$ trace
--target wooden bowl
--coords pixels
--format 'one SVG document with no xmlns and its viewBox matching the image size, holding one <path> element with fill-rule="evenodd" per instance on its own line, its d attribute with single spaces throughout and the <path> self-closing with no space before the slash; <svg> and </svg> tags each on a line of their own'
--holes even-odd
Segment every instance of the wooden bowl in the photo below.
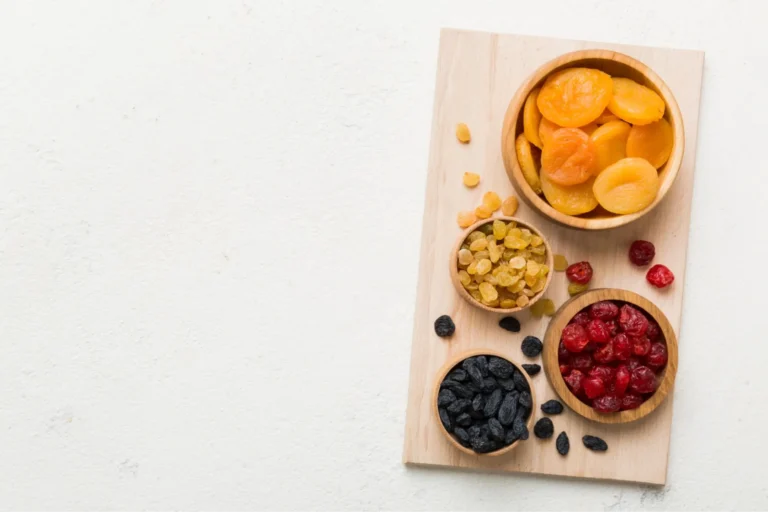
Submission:
<svg viewBox="0 0 768 512">
<path fill-rule="evenodd" d="M 438 405 L 438 396 L 441 384 L 450 371 L 464 360 L 470 357 L 481 355 L 494 356 L 505 360 L 513 364 L 518 371 L 524 376 L 529 387 L 532 400 L 531 412 L 527 421 L 527 427 L 531 435 L 533 435 L 532 429 L 533 421 L 537 407 L 537 403 L 533 383 L 530 377 L 523 368 L 509 357 L 497 351 L 485 349 L 477 349 L 464 352 L 449 361 L 440 370 L 436 379 L 432 396 L 433 412 L 440 429 L 452 445 L 463 453 L 473 456 L 500 456 L 509 453 L 521 442 L 520 438 L 508 446 L 496 451 L 487 453 L 478 453 L 473 450 L 462 445 L 444 428 L 439 416 Z"/>
<path fill-rule="evenodd" d="M 553 254 L 547 238 L 535 227 L 530 224 L 515 217 L 503 216 L 500 216 L 482 220 L 477 222 L 465 230 L 458 238 L 450 255 L 449 269 L 453 285 L 459 295 L 470 304 L 483 310 L 495 313 L 508 314 L 521 311 L 529 307 L 539 300 L 545 293 L 551 281 L 554 271 Z M 537 235 L 542 239 L 547 251 L 547 265 L 550 270 L 544 288 L 536 295 L 530 298 L 529 303 L 525 306 L 505 309 L 489 307 L 474 299 L 463 286 L 460 281 L 458 275 L 459 269 L 457 263 L 458 253 L 464 241 L 469 235 L 473 231 L 485 224 L 491 223 L 495 220 L 502 220 L 506 222 L 514 221 L 520 226 L 528 228 L 531 232 Z"/>
<path fill-rule="evenodd" d="M 573 410 L 583 417 L 597 422 L 613 424 L 630 422 L 645 417 L 658 407 L 672 389 L 676 374 L 678 362 L 678 344 L 673 328 L 664 314 L 649 300 L 635 293 L 626 290 L 612 289 L 595 289 L 580 294 L 565 303 L 558 311 L 550 323 L 544 338 L 544 349 L 542 355 L 545 372 L 550 383 L 562 400 Z M 666 342 L 668 353 L 668 361 L 661 377 L 661 381 L 655 393 L 638 408 L 614 413 L 599 413 L 576 397 L 568 388 L 559 370 L 558 349 L 562 331 L 575 314 L 591 304 L 605 300 L 615 300 L 627 302 L 640 307 L 658 323 Z"/>
<path fill-rule="evenodd" d="M 504 120 L 502 134 L 502 152 L 506 171 L 515 188 L 526 203 L 545 216 L 563 225 L 583 230 L 599 230 L 613 228 L 627 224 L 645 215 L 658 205 L 672 186 L 678 174 L 683 157 L 685 140 L 682 115 L 672 92 L 659 76 L 644 64 L 629 56 L 609 50 L 582 50 L 563 55 L 541 66 L 520 87 L 510 102 Z M 600 207 L 582 216 L 571 216 L 555 210 L 543 197 L 536 194 L 523 177 L 515 151 L 515 138 L 523 132 L 522 119 L 523 106 L 530 92 L 542 83 L 552 72 L 571 67 L 587 67 L 599 69 L 613 76 L 630 78 L 652 89 L 662 97 L 666 104 L 664 118 L 670 123 L 673 133 L 673 148 L 668 160 L 659 171 L 660 187 L 655 200 L 644 210 L 631 214 L 619 215 L 608 212 Z"/>
</svg>

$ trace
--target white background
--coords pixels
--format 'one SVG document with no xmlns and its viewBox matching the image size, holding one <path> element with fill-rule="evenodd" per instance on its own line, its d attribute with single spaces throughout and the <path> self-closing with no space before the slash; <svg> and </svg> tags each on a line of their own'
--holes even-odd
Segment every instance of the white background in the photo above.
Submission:
<svg viewBox="0 0 768 512">
<path fill-rule="evenodd" d="M 767 151 L 768 3 L 760 1 L 415 1 L 157 1 L 121 2 L 3 1 L 0 21 L 0 507 L 8 509 L 603 509 L 693 509 L 768 508 L 766 372 Z M 407 468 L 400 463 L 427 157 L 439 29 L 443 26 L 706 50 L 695 190 L 668 482 L 664 489 L 562 479 Z"/>
</svg>

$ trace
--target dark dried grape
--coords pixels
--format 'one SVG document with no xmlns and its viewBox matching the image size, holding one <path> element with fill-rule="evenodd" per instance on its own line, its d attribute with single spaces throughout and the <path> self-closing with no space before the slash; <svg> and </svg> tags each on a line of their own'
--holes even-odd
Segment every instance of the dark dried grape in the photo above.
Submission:
<svg viewBox="0 0 768 512">
<path fill-rule="evenodd" d="M 521 372 L 514 372 L 513 379 L 515 383 L 517 390 L 521 392 L 530 390 L 528 383 L 526 379 Z"/>
<path fill-rule="evenodd" d="M 596 451 L 607 451 L 608 447 L 607 443 L 602 439 L 598 437 L 589 435 L 585 435 L 582 439 L 585 447 L 591 450 Z"/>
<path fill-rule="evenodd" d="M 448 405 L 455 401 L 456 401 L 457 397 L 451 390 L 447 389 L 441 389 L 438 395 L 438 406 L 443 407 Z"/>
<path fill-rule="evenodd" d="M 537 364 L 522 364 L 523 369 L 529 374 L 527 375 L 533 376 L 539 373 L 541 369 L 541 366 Z"/>
<path fill-rule="evenodd" d="M 481 437 L 471 440 L 471 446 L 474 451 L 478 453 L 488 453 L 496 449 L 496 444 L 492 441 L 485 437 Z"/>
<path fill-rule="evenodd" d="M 617 305 L 610 301 L 600 301 L 591 305 L 589 309 L 589 317 L 592 319 L 599 319 L 605 321 L 616 318 L 619 314 L 619 309 Z"/>
<path fill-rule="evenodd" d="M 461 444 L 467 448 L 470 444 L 470 440 L 468 432 L 464 428 L 458 427 L 454 429 L 453 433 L 459 442 Z"/>
<path fill-rule="evenodd" d="M 529 357 L 536 357 L 542 352 L 543 345 L 540 339 L 534 336 L 526 336 L 522 342 L 521 347 L 523 354 Z"/>
<path fill-rule="evenodd" d="M 486 400 L 482 394 L 477 394 L 474 398 L 471 405 L 471 413 L 473 417 L 479 418 L 483 418 L 483 410 L 485 406 Z"/>
<path fill-rule="evenodd" d="M 459 415 L 458 415 L 455 420 L 455 424 L 463 427 L 467 427 L 471 425 L 472 423 L 472 417 L 467 413 L 463 413 Z"/>
<path fill-rule="evenodd" d="M 463 370 L 458 368 L 452 371 L 448 374 L 446 378 L 459 382 L 465 382 L 468 377 L 467 373 Z"/>
<path fill-rule="evenodd" d="M 455 325 L 450 316 L 446 315 L 442 315 L 435 320 L 434 325 L 435 333 L 440 337 L 448 337 L 454 334 L 455 330 Z"/>
<path fill-rule="evenodd" d="M 571 323 L 566 325 L 562 332 L 561 339 L 564 346 L 569 352 L 578 353 L 582 351 L 589 341 L 589 337 L 587 331 L 584 326 L 576 323 Z"/>
<path fill-rule="evenodd" d="M 567 455 L 569 451 L 570 447 L 569 439 L 566 433 L 563 430 L 558 436 L 556 440 L 556 448 L 559 454 L 563 456 Z"/>
<path fill-rule="evenodd" d="M 529 435 L 528 429 L 524 419 L 520 418 L 521 417 L 516 417 L 512 425 L 512 431 L 519 439 L 526 440 L 528 439 Z"/>
<path fill-rule="evenodd" d="M 500 406 L 502 399 L 502 393 L 501 389 L 495 389 L 489 396 L 486 401 L 483 411 L 484 417 L 490 417 L 495 416 Z"/>
<path fill-rule="evenodd" d="M 463 399 L 458 399 L 446 407 L 447 412 L 452 416 L 455 416 L 467 410 L 471 405 L 471 400 L 461 398 Z"/>
<path fill-rule="evenodd" d="M 446 409 L 440 407 L 438 410 L 441 422 L 446 430 L 450 432 L 452 431 L 452 424 L 451 419 Z"/>
<path fill-rule="evenodd" d="M 644 314 L 634 307 L 628 304 L 624 304 L 620 309 L 619 322 L 620 326 L 628 336 L 642 336 L 647 330 L 649 323 Z"/>
<path fill-rule="evenodd" d="M 554 415 L 562 413 L 564 409 L 562 403 L 556 400 L 550 400 L 541 405 L 541 410 L 546 414 Z"/>
<path fill-rule="evenodd" d="M 488 377 L 489 373 L 488 366 L 488 358 L 484 355 L 479 355 L 474 358 L 474 360 L 483 377 Z"/>
<path fill-rule="evenodd" d="M 499 441 L 504 441 L 506 432 L 504 428 L 500 422 L 495 418 L 490 418 L 488 421 L 488 425 L 490 433 L 489 436 L 492 439 Z"/>
<path fill-rule="evenodd" d="M 518 439 L 518 435 L 512 430 L 508 430 L 506 433 L 505 437 L 504 444 L 508 446 L 514 442 Z"/>
<path fill-rule="evenodd" d="M 584 261 L 572 264 L 566 269 L 566 276 L 570 282 L 584 285 L 589 283 L 593 275 L 593 270 L 589 262 Z"/>
<path fill-rule="evenodd" d="M 483 384 L 481 390 L 485 393 L 490 393 L 494 390 L 499 387 L 497 380 L 492 377 L 487 377 L 483 380 Z"/>
<path fill-rule="evenodd" d="M 516 416 L 519 397 L 517 390 L 506 394 L 500 406 L 498 413 L 498 419 L 502 425 L 507 426 L 511 424 Z"/>
<path fill-rule="evenodd" d="M 532 408 L 532 398 L 529 392 L 528 391 L 524 391 L 520 393 L 519 398 L 518 400 L 520 405 L 525 408 L 530 409 Z"/>
<path fill-rule="evenodd" d="M 474 384 L 480 388 L 482 388 L 483 384 L 483 377 L 480 370 L 477 366 L 474 359 L 465 359 L 462 363 L 462 367 L 467 373 L 469 377 Z"/>
<path fill-rule="evenodd" d="M 442 382 L 441 387 L 443 388 L 447 388 L 453 391 L 456 396 L 462 398 L 474 398 L 475 393 L 472 389 L 467 386 L 455 381 L 447 379 Z"/>
<path fill-rule="evenodd" d="M 521 330 L 521 326 L 519 321 L 515 317 L 510 316 L 502 318 L 499 322 L 499 326 L 504 329 L 513 332 L 517 333 Z"/>
<path fill-rule="evenodd" d="M 509 378 L 510 379 L 497 379 L 497 381 L 501 388 L 505 390 L 506 391 L 514 391 L 515 389 L 515 383 L 513 379 Z"/>
<path fill-rule="evenodd" d="M 553 435 L 554 431 L 554 426 L 552 420 L 546 417 L 542 417 L 544 418 L 539 419 L 534 426 L 534 435 L 541 439 L 545 439 L 549 438 Z"/>
<path fill-rule="evenodd" d="M 515 372 L 515 368 L 513 364 L 503 359 L 496 357 L 491 357 L 488 362 L 488 371 L 493 375 L 499 378 L 503 379 L 508 378 Z"/>
<path fill-rule="evenodd" d="M 631 245 L 629 251 L 629 260 L 635 265 L 640 266 L 644 266 L 650 263 L 653 259 L 655 255 L 655 247 L 651 242 L 642 240 L 636 240 Z"/>
</svg>

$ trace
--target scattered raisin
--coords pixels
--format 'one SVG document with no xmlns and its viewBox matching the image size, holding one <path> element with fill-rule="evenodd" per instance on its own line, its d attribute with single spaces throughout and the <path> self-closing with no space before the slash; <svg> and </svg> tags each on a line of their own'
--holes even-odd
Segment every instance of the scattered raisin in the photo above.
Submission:
<svg viewBox="0 0 768 512">
<path fill-rule="evenodd" d="M 456 395 L 452 391 L 448 389 L 441 389 L 438 395 L 438 407 L 444 407 L 456 401 L 457 399 Z"/>
<path fill-rule="evenodd" d="M 536 357 L 542 352 L 543 345 L 540 339 L 534 336 L 526 336 L 522 342 L 521 347 L 523 354 L 529 357 Z"/>
<path fill-rule="evenodd" d="M 658 288 L 664 288 L 670 285 L 674 280 L 674 275 L 669 268 L 658 263 L 650 268 L 646 276 L 647 281 L 652 285 Z"/>
<path fill-rule="evenodd" d="M 446 315 L 442 315 L 436 319 L 434 323 L 434 327 L 436 334 L 440 337 L 448 337 L 453 335 L 455 331 L 455 325 L 450 316 Z"/>
<path fill-rule="evenodd" d="M 523 369 L 529 374 L 527 375 L 533 376 L 539 373 L 541 369 L 541 366 L 537 364 L 522 364 Z"/>
<path fill-rule="evenodd" d="M 516 212 L 518 208 L 518 201 L 517 197 L 513 196 L 508 196 L 503 202 L 501 206 L 502 211 L 503 215 L 508 216 L 513 216 Z"/>
<path fill-rule="evenodd" d="M 479 184 L 480 180 L 480 175 L 470 172 L 465 172 L 463 176 L 463 184 L 469 188 L 473 188 Z"/>
<path fill-rule="evenodd" d="M 541 410 L 546 414 L 554 415 L 561 414 L 564 410 L 562 403 L 557 400 L 550 400 L 541 405 Z"/>
<path fill-rule="evenodd" d="M 589 435 L 585 435 L 582 439 L 585 447 L 591 450 L 596 451 L 607 451 L 608 447 L 607 443 L 602 439 L 598 437 Z"/>
<path fill-rule="evenodd" d="M 649 264 L 653 259 L 655 255 L 655 246 L 650 242 L 642 240 L 636 240 L 631 245 L 629 251 L 629 258 L 632 263 L 638 266 L 644 266 Z"/>
<path fill-rule="evenodd" d="M 572 264 L 566 269 L 566 275 L 569 281 L 584 285 L 591 281 L 593 274 L 593 270 L 589 262 L 584 261 Z"/>
<path fill-rule="evenodd" d="M 565 271 L 568 267 L 568 263 L 564 255 L 557 254 L 553 254 L 554 262 L 554 270 L 559 272 Z"/>
<path fill-rule="evenodd" d="M 537 421 L 534 427 L 534 435 L 541 439 L 547 439 L 553 436 L 554 431 L 554 427 L 553 423 L 550 418 L 544 417 Z"/>
<path fill-rule="evenodd" d="M 569 451 L 570 447 L 569 439 L 566 433 L 563 430 L 558 436 L 556 440 L 556 448 L 558 453 L 563 456 L 567 455 Z"/>
<path fill-rule="evenodd" d="M 462 143 L 466 144 L 470 142 L 471 138 L 470 131 L 468 127 L 465 123 L 459 123 L 456 127 L 456 131 L 455 131 L 457 139 Z"/>
<path fill-rule="evenodd" d="M 589 284 L 569 283 L 567 290 L 570 296 L 574 296 L 584 292 L 589 289 Z"/>
<path fill-rule="evenodd" d="M 503 317 L 499 322 L 499 326 L 504 329 L 516 333 L 520 331 L 521 327 L 520 322 L 516 318 L 511 316 Z"/>
</svg>

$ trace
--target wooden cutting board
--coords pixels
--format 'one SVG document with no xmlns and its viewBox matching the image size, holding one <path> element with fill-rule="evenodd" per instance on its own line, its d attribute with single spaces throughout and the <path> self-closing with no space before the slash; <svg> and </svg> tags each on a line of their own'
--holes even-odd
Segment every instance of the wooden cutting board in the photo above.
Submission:
<svg viewBox="0 0 768 512">
<path fill-rule="evenodd" d="M 431 408 L 432 391 L 437 372 L 447 360 L 466 350 L 486 348 L 502 352 L 517 363 L 536 362 L 521 355 L 520 342 L 526 334 L 543 338 L 549 318 L 537 319 L 526 312 L 516 315 L 523 325 L 521 333 L 508 333 L 497 326 L 500 316 L 473 308 L 460 298 L 452 286 L 448 271 L 450 249 L 461 232 L 456 223 L 456 212 L 477 207 L 484 192 L 494 190 L 503 198 L 515 192 L 504 170 L 500 147 L 502 122 L 508 103 L 523 80 L 543 63 L 565 52 L 592 48 L 616 50 L 641 60 L 659 74 L 675 94 L 683 115 L 687 147 L 677 181 L 659 207 L 645 217 L 623 228 L 600 232 L 584 232 L 561 227 L 530 210 L 522 201 L 517 216 L 534 224 L 548 236 L 554 252 L 566 255 L 569 262 L 589 260 L 596 271 L 591 286 L 630 289 L 651 300 L 667 315 L 679 337 L 690 215 L 704 53 L 700 52 L 445 29 L 441 32 L 417 293 L 403 459 L 405 463 L 665 484 L 666 478 L 674 393 L 652 414 L 639 422 L 621 425 L 601 425 L 584 419 L 569 410 L 553 418 L 556 434 L 565 430 L 571 439 L 571 451 L 565 459 L 555 452 L 554 439 L 542 440 L 533 437 L 505 456 L 488 458 L 461 454 L 445 438 Z M 659 291 L 647 285 L 644 271 L 628 264 L 627 248 L 634 239 L 653 240 L 657 250 L 655 262 L 666 264 L 677 276 L 670 289 Z M 458 329 L 450 341 L 435 336 L 432 322 L 443 313 L 452 316 Z M 565 274 L 556 274 L 546 295 L 559 306 L 568 299 Z M 543 372 L 533 378 L 539 404 L 556 397 Z M 610 449 L 604 453 L 589 452 L 580 441 L 584 434 L 598 435 L 607 441 Z M 457 143 L 454 131 L 457 122 L 467 123 L 473 136 L 470 145 Z M 481 184 L 473 190 L 463 187 L 461 177 L 466 170 L 482 174 Z M 687 364 L 684 347 L 680 354 L 680 366 Z"/>
</svg>

